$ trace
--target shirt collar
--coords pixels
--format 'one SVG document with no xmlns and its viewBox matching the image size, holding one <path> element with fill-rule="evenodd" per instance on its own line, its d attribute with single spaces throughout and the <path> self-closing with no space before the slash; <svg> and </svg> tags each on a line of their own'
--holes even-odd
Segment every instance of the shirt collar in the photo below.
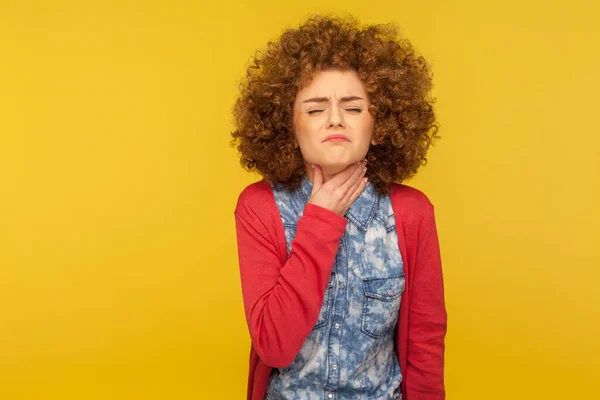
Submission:
<svg viewBox="0 0 600 400">
<path fill-rule="evenodd" d="M 356 200 L 352 204 L 344 216 L 354 223 L 358 227 L 364 231 L 366 231 L 377 210 L 379 203 L 379 197 L 370 181 L 368 181 L 364 189 Z M 308 178 L 304 173 L 299 190 L 304 202 L 307 202 L 312 191 L 312 183 Z"/>
</svg>

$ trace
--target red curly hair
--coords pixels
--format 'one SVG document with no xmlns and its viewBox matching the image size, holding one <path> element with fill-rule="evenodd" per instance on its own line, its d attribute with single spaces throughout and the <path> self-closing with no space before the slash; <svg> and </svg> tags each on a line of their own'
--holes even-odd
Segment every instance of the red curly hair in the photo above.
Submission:
<svg viewBox="0 0 600 400">
<path fill-rule="evenodd" d="M 371 144 L 366 157 L 369 165 L 367 176 L 379 194 L 388 194 L 391 181 L 399 183 L 413 176 L 421 166 L 427 163 L 426 153 L 435 140 L 440 138 L 433 108 L 434 99 L 428 98 L 432 83 L 430 68 L 424 57 L 416 54 L 409 40 L 398 38 L 398 27 L 391 23 L 361 27 L 355 17 L 346 17 L 312 15 L 297 29 L 286 29 L 277 42 L 268 42 L 264 54 L 257 50 L 240 86 L 240 95 L 233 108 L 236 129 L 232 133 L 231 145 L 236 146 L 241 155 L 240 163 L 247 171 L 256 171 L 272 184 L 282 185 L 290 191 L 298 187 L 305 172 L 302 154 L 295 146 L 295 136 L 293 128 L 293 105 L 297 91 L 308 83 L 316 72 L 330 68 L 354 69 L 364 83 L 370 100 L 369 111 L 374 117 L 373 138 L 376 144 Z"/>
</svg>

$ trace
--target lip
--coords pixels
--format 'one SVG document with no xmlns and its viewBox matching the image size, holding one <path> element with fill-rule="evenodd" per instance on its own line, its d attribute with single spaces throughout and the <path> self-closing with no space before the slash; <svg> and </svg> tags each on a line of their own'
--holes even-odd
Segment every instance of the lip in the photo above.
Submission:
<svg viewBox="0 0 600 400">
<path fill-rule="evenodd" d="M 346 141 L 350 142 L 349 138 L 347 136 L 340 134 L 334 134 L 326 137 L 323 141 L 323 142 L 330 141 Z"/>
</svg>

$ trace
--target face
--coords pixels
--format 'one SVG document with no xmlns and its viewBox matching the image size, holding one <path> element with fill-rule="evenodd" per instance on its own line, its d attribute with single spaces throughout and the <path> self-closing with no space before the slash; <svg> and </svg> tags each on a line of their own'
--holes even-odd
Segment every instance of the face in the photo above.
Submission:
<svg viewBox="0 0 600 400">
<path fill-rule="evenodd" d="M 366 155 L 371 141 L 374 123 L 373 117 L 368 110 L 369 100 L 363 83 L 354 70 L 324 70 L 315 74 L 312 81 L 306 86 L 299 90 L 295 98 L 293 119 L 295 136 L 307 169 L 313 164 L 319 164 L 322 169 L 330 174 L 337 173 L 353 163 L 363 159 Z"/>
</svg>

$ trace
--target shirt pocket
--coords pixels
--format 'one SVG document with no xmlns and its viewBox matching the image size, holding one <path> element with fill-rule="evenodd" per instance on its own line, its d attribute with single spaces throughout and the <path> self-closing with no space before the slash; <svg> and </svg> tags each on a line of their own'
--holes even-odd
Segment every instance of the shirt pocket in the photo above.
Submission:
<svg viewBox="0 0 600 400">
<path fill-rule="evenodd" d="M 372 338 L 379 338 L 386 332 L 394 328 L 397 322 L 401 299 L 401 296 L 404 290 L 405 280 L 404 276 L 397 275 L 384 278 L 364 278 L 363 281 L 364 294 L 361 327 L 361 331 Z"/>
<path fill-rule="evenodd" d="M 336 279 L 335 272 L 332 272 L 325 292 L 323 301 L 317 322 L 313 328 L 313 331 L 321 327 L 326 325 L 329 321 L 330 316 L 335 293 L 335 289 Z"/>
</svg>

